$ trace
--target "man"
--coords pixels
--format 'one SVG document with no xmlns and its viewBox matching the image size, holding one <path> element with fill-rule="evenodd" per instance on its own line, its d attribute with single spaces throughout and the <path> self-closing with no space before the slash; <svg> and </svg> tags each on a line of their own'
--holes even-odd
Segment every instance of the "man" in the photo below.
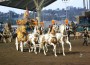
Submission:
<svg viewBox="0 0 90 65">
<path fill-rule="evenodd" d="M 48 32 L 49 34 L 51 31 L 53 26 L 51 25 L 49 25 Z"/>
<path fill-rule="evenodd" d="M 69 42 L 70 40 L 70 26 L 68 25 L 66 25 L 66 33 L 68 36 Z"/>
<path fill-rule="evenodd" d="M 83 47 L 85 43 L 87 47 L 88 45 L 88 37 L 89 39 L 88 31 L 86 29 L 83 34 L 84 34 L 84 38 L 83 36 L 84 40 L 83 45 Z"/>
</svg>

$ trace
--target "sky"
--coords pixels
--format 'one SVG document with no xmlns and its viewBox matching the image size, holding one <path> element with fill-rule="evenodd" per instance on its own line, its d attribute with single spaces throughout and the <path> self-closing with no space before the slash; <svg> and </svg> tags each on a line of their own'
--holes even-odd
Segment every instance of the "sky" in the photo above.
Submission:
<svg viewBox="0 0 90 65">
<path fill-rule="evenodd" d="M 43 8 L 43 10 L 46 9 L 46 10 L 49 9 L 54 9 L 52 10 L 59 8 L 59 9 L 66 8 L 66 6 L 71 6 L 76 7 L 83 8 L 83 0 L 68 0 L 68 3 L 67 1 L 65 5 L 65 2 L 61 0 L 58 0 L 49 5 Z M 2 6 L 0 4 L 0 11 L 5 13 L 11 10 L 12 11 L 13 11 L 20 14 L 25 12 L 25 10 L 24 10 L 13 8 Z"/>
</svg>

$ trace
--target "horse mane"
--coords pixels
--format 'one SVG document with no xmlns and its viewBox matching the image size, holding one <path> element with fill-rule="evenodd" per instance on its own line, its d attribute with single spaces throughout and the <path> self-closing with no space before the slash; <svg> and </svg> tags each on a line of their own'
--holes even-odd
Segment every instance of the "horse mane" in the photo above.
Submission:
<svg viewBox="0 0 90 65">
<path fill-rule="evenodd" d="M 50 33 L 53 35 L 57 34 L 56 33 L 54 29 L 53 30 L 53 26 L 52 29 Z"/>
</svg>

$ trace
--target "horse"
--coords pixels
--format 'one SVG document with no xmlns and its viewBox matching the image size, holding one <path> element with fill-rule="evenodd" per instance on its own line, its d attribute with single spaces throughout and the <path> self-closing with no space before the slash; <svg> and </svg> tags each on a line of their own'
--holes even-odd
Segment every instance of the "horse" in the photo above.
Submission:
<svg viewBox="0 0 90 65">
<path fill-rule="evenodd" d="M 28 41 L 33 45 L 32 49 L 33 48 L 31 51 L 34 49 L 35 54 L 37 54 L 37 50 L 36 52 L 37 47 L 39 47 L 38 40 L 39 42 L 39 37 L 38 30 L 38 26 L 35 26 L 33 32 L 34 33 L 29 33 L 28 36 Z"/>
<path fill-rule="evenodd" d="M 3 41 L 3 35 L 1 31 L 0 34 L 0 40 Z"/>
<path fill-rule="evenodd" d="M 74 36 L 74 40 L 76 38 L 76 34 L 77 30 L 76 32 L 77 27 L 76 26 L 72 26 L 71 24 L 70 28 L 71 26 L 70 30 L 71 28 L 70 33 L 71 34 L 75 35 Z"/>
<path fill-rule="evenodd" d="M 9 23 L 5 23 L 5 25 L 3 29 L 2 36 L 4 42 L 6 43 L 6 39 L 8 39 L 10 43 L 12 40 L 12 29 L 10 24 Z"/>
<path fill-rule="evenodd" d="M 62 46 L 63 56 L 65 56 L 64 47 L 64 39 L 65 37 L 65 41 L 68 45 L 69 43 L 69 51 L 73 50 L 72 49 L 72 47 L 70 41 L 68 39 L 68 35 L 66 33 L 66 25 L 62 24 L 58 26 L 54 25 L 55 30 L 57 31 L 58 29 L 58 33 L 56 33 L 57 43 L 58 41 L 59 45 L 61 44 Z M 59 54 L 60 52 L 60 47 L 59 48 Z M 60 28 L 57 28 L 58 27 Z"/>
<path fill-rule="evenodd" d="M 44 54 L 45 56 L 46 54 L 46 53 L 48 50 L 47 46 L 48 44 L 53 46 L 53 51 L 56 58 L 57 56 L 56 51 L 57 39 L 56 38 L 54 29 L 52 28 L 51 32 L 49 33 L 44 34 L 39 37 L 40 49 L 43 48 Z M 40 50 L 39 51 L 40 53 Z"/>
</svg>

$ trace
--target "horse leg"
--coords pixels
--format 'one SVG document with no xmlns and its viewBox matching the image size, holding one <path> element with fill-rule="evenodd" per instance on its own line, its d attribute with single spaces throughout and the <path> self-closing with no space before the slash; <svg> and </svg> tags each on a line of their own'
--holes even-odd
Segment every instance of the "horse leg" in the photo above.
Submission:
<svg viewBox="0 0 90 65">
<path fill-rule="evenodd" d="M 28 45 L 28 49 L 30 53 L 31 52 L 30 47 L 31 47 L 29 42 L 24 42 Z"/>
<path fill-rule="evenodd" d="M 45 44 L 46 52 L 48 52 L 47 44 Z"/>
<path fill-rule="evenodd" d="M 42 48 L 43 48 L 43 51 L 45 51 L 45 47 L 44 43 L 41 42 L 39 45 L 39 54 Z"/>
<path fill-rule="evenodd" d="M 48 52 L 47 44 L 46 43 L 44 44 L 40 44 L 39 51 L 40 54 L 41 48 L 43 48 L 44 54 L 45 56 L 47 51 Z"/>
<path fill-rule="evenodd" d="M 16 48 L 17 52 L 19 50 L 18 45 L 18 41 L 17 36 L 15 42 Z"/>
<path fill-rule="evenodd" d="M 51 46 L 52 44 L 54 48 L 53 49 L 55 57 L 57 57 L 56 50 L 56 44 L 51 43 Z"/>
<path fill-rule="evenodd" d="M 59 54 L 60 52 L 60 43 L 58 43 L 59 49 Z"/>
<path fill-rule="evenodd" d="M 34 49 L 35 54 L 37 54 L 36 49 L 36 45 L 34 41 L 31 43 L 33 43 Z"/>
<path fill-rule="evenodd" d="M 30 47 L 29 45 L 29 52 L 31 52 Z"/>
<path fill-rule="evenodd" d="M 39 54 L 40 52 L 43 47 L 44 46 L 42 42 L 40 42 L 39 47 Z"/>
<path fill-rule="evenodd" d="M 45 46 L 43 46 L 44 55 L 46 55 Z"/>
<path fill-rule="evenodd" d="M 41 49 L 39 46 L 39 54 L 41 50 Z"/>
<path fill-rule="evenodd" d="M 9 42 L 11 42 L 11 38 L 10 37 L 8 38 Z"/>
<path fill-rule="evenodd" d="M 28 43 L 27 41 L 28 45 L 29 52 L 31 52 L 30 48 L 31 46 L 29 40 Z"/>
<path fill-rule="evenodd" d="M 12 37 L 11 38 L 10 36 L 9 41 L 12 42 Z"/>
<path fill-rule="evenodd" d="M 62 48 L 63 56 L 65 56 L 64 48 L 64 44 L 63 37 L 61 37 L 59 43 L 60 45 L 61 43 Z M 60 50 L 59 49 L 59 51 L 60 51 Z"/>
<path fill-rule="evenodd" d="M 3 37 L 3 42 L 6 43 L 6 39 L 4 38 Z"/>
<path fill-rule="evenodd" d="M 65 56 L 64 47 L 64 43 L 62 39 L 61 44 L 62 46 L 63 56 Z"/>
<path fill-rule="evenodd" d="M 23 51 L 23 44 L 21 40 L 20 45 L 20 49 L 22 53 Z"/>
<path fill-rule="evenodd" d="M 54 45 L 54 53 L 55 57 L 57 57 L 56 50 L 56 45 Z"/>
<path fill-rule="evenodd" d="M 66 43 L 69 44 L 70 48 L 69 46 L 69 51 L 73 50 L 72 49 L 71 43 L 69 41 L 67 36 Z"/>
</svg>

